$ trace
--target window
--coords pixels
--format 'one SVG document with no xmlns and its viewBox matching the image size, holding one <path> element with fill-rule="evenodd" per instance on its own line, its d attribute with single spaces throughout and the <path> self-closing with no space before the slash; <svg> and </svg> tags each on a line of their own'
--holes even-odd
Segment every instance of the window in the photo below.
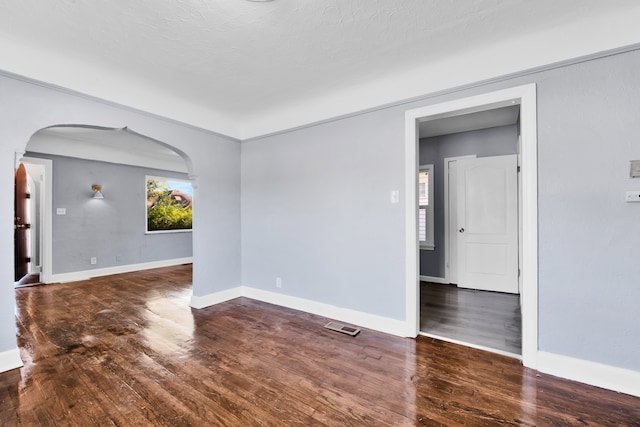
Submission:
<svg viewBox="0 0 640 427">
<path fill-rule="evenodd" d="M 418 203 L 419 207 L 418 214 L 418 231 L 419 241 L 421 249 L 432 250 L 435 248 L 434 241 L 434 217 L 433 194 L 434 183 L 433 174 L 433 164 L 420 166 L 418 176 Z"/>
<path fill-rule="evenodd" d="M 192 227 L 192 216 L 193 194 L 192 186 L 189 181 L 169 178 L 146 176 L 146 212 L 147 232 L 151 233 L 166 232 L 191 231 Z"/>
</svg>

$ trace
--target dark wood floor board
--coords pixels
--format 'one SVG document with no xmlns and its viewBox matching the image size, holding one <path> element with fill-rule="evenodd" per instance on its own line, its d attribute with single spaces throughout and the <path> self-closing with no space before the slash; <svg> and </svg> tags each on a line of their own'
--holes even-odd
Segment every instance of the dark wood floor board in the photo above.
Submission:
<svg viewBox="0 0 640 427">
<path fill-rule="evenodd" d="M 5 426 L 349 426 L 495 426 L 499 425 L 536 426 L 640 426 L 640 399 L 541 374 L 522 367 L 518 360 L 424 337 L 415 340 L 390 336 L 363 328 L 356 338 L 322 328 L 329 319 L 241 297 L 200 311 L 189 308 L 191 268 L 187 265 L 93 279 L 82 282 L 28 287 L 16 289 L 18 341 L 25 367 L 0 375 L 0 425 Z"/>
<path fill-rule="evenodd" d="M 290 382 L 300 382 L 303 377 L 309 388 L 313 389 L 316 396 L 322 396 L 323 406 L 320 411 L 312 410 L 314 414 L 329 412 L 334 412 L 334 421 L 339 420 L 342 413 L 348 413 L 344 407 L 345 395 L 350 395 L 347 383 L 341 386 L 335 384 L 352 381 L 355 385 L 360 380 L 362 375 L 357 372 L 353 373 L 348 370 L 333 369 L 325 360 L 332 357 L 330 350 L 324 350 L 318 347 L 314 358 L 319 361 L 311 372 L 308 368 L 297 368 L 296 360 L 308 357 L 297 350 L 304 345 L 313 346 L 313 341 L 305 337 L 294 346 L 284 347 L 278 343 L 278 337 L 273 337 L 268 341 L 276 344 L 270 344 L 261 337 L 261 327 L 258 327 L 258 335 L 251 335 L 240 339 L 239 343 L 228 342 L 233 348 L 242 347 L 243 343 L 254 343 L 266 350 L 258 356 L 248 350 L 248 356 L 244 356 L 241 351 L 239 355 L 233 356 L 233 360 L 237 360 L 241 365 L 258 374 L 252 379 L 254 383 L 264 383 L 278 384 L 274 393 L 286 396 L 288 401 L 304 402 L 310 399 L 287 386 Z M 369 380 L 365 391 L 360 385 L 359 393 L 365 395 L 364 399 L 371 399 L 370 390 L 385 391 L 385 384 L 380 383 L 378 388 Z M 232 356 L 219 354 L 219 361 L 232 359 Z M 349 419 L 340 420 L 340 425 L 350 425 Z M 348 401 L 350 402 L 361 397 L 353 395 Z M 291 336 L 285 331 L 280 337 Z M 240 318 L 244 317 L 242 313 L 237 313 Z M 341 339 L 350 337 L 340 335 Z M 325 330 L 319 330 L 323 335 Z M 229 337 L 234 334 L 224 334 Z M 367 420 L 359 420 L 363 423 Z"/>
<path fill-rule="evenodd" d="M 521 354 L 522 340 L 521 315 L 518 295 L 459 288 L 455 286 L 421 282 L 420 293 L 420 330 L 425 333 L 458 341 L 515 354 Z"/>
</svg>

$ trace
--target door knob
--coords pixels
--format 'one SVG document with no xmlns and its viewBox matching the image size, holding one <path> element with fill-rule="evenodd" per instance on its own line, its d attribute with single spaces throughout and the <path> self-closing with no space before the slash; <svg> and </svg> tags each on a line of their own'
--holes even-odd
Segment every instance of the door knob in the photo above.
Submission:
<svg viewBox="0 0 640 427">
<path fill-rule="evenodd" d="M 465 229 L 464 231 L 464 228 L 460 228 L 458 231 L 461 233 L 464 233 Z"/>
</svg>

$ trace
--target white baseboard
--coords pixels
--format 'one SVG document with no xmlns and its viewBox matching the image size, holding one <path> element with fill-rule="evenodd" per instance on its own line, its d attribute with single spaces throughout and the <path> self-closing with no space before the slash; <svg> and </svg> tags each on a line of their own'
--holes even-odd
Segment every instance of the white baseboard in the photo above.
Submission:
<svg viewBox="0 0 640 427">
<path fill-rule="evenodd" d="M 583 360 L 570 357 L 541 351 L 538 354 L 538 370 L 545 373 L 591 385 L 631 395 L 640 397 L 640 372 Z"/>
<path fill-rule="evenodd" d="M 14 348 L 16 349 L 0 352 L 0 373 L 22 367 L 23 363 L 20 357 L 20 353 L 18 348 Z"/>
<path fill-rule="evenodd" d="M 202 308 L 229 300 L 241 296 L 325 317 L 342 322 L 398 336 L 405 337 L 407 329 L 405 321 L 379 316 L 296 297 L 249 287 L 244 286 L 200 297 L 192 297 L 191 307 Z"/>
<path fill-rule="evenodd" d="M 442 284 L 448 284 L 448 283 L 445 279 L 445 278 L 440 277 L 426 276 L 420 275 L 419 277 L 420 281 Z"/>
<path fill-rule="evenodd" d="M 479 345 L 465 341 L 454 339 L 440 335 L 423 332 L 419 332 L 419 335 L 428 337 L 447 342 L 481 350 L 517 359 L 522 361 L 522 356 L 519 354 L 517 354 L 480 345 Z"/>
<path fill-rule="evenodd" d="M 52 274 L 46 283 L 58 283 L 71 282 L 92 279 L 90 278 L 144 270 L 193 263 L 193 257 L 186 257 L 184 258 L 156 261 L 144 263 L 123 265 L 105 268 L 96 269 L 73 272 L 68 273 Z"/>
<path fill-rule="evenodd" d="M 325 317 L 339 321 L 401 337 L 406 337 L 407 326 L 404 321 L 379 316 L 296 297 L 244 286 L 243 286 L 199 297 L 192 297 L 191 306 L 195 308 L 203 308 L 227 301 L 241 296 Z M 640 397 L 640 372 L 610 366 L 545 352 L 537 352 L 538 371 L 591 385 Z"/>
<path fill-rule="evenodd" d="M 229 300 L 243 296 L 242 287 L 237 287 L 226 290 L 202 296 L 192 296 L 191 299 L 190 306 L 197 309 L 200 309 L 215 305 Z"/>
</svg>

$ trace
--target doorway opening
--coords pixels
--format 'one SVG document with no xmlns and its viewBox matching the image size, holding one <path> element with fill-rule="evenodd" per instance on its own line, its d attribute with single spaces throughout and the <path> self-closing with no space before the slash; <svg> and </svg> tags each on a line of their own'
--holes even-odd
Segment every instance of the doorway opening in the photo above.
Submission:
<svg viewBox="0 0 640 427">
<path fill-rule="evenodd" d="M 521 351 L 521 311 L 519 298 L 518 197 L 517 181 L 519 118 L 519 105 L 507 107 L 422 123 L 419 129 L 419 164 L 434 163 L 440 167 L 433 175 L 434 194 L 431 209 L 435 218 L 433 222 L 437 245 L 427 246 L 420 245 L 420 334 L 464 344 L 520 358 Z M 419 215 L 420 229 L 424 225 Z"/>
<path fill-rule="evenodd" d="M 43 129 L 35 133 L 28 142 L 25 154 L 17 154 L 17 161 L 24 164 L 33 185 L 29 190 L 34 212 L 31 216 L 31 236 L 29 240 L 30 272 L 37 273 L 41 284 L 82 280 L 98 276 L 192 262 L 191 229 L 181 234 L 176 232 L 157 236 L 146 233 L 147 207 L 145 172 L 157 175 L 161 172 L 168 177 L 194 182 L 191 162 L 187 155 L 176 148 L 124 128 L 118 129 L 76 125 L 60 125 Z M 93 189 L 97 185 L 101 186 L 103 197 L 98 199 Z M 54 166 L 58 174 L 54 178 Z"/>
<path fill-rule="evenodd" d="M 406 163 L 407 225 L 406 229 L 407 321 L 410 335 L 416 336 L 420 331 L 420 278 L 433 279 L 434 285 L 449 283 L 471 283 L 469 277 L 480 274 L 490 278 L 486 282 L 490 284 L 506 280 L 500 284 L 508 287 L 488 291 L 517 295 L 514 302 L 519 305 L 522 322 L 521 341 L 523 365 L 530 367 L 536 367 L 537 343 L 537 156 L 535 84 L 514 88 L 412 110 L 406 113 Z M 435 246 L 448 250 L 447 261 L 440 264 L 441 269 L 434 276 L 420 277 L 420 255 L 417 231 L 419 227 L 417 173 L 422 163 L 419 147 L 422 129 L 434 129 L 442 135 L 456 133 L 450 130 L 443 132 L 441 127 L 467 125 L 466 131 L 491 127 L 498 129 L 495 125 L 468 125 L 469 119 L 483 116 L 496 117 L 498 112 L 515 112 L 519 120 L 517 127 L 521 136 L 520 142 L 514 141 L 513 152 L 519 152 L 520 164 L 516 154 L 490 153 L 497 161 L 506 162 L 506 166 L 483 168 L 485 160 L 475 159 L 454 158 L 456 154 L 446 156 L 450 169 L 460 168 L 467 173 L 462 175 L 457 171 L 455 177 L 467 175 L 467 179 L 457 179 L 454 186 L 458 192 L 457 199 L 466 201 L 462 208 L 457 207 L 456 212 L 465 220 L 461 222 L 453 214 L 448 216 L 450 224 L 440 229 L 440 240 L 436 234 Z M 473 219 L 474 225 L 465 227 L 462 223 L 468 219 L 469 211 L 500 206 L 505 203 L 513 204 L 515 199 L 515 223 L 513 216 L 495 221 L 496 213 Z M 509 226 L 511 238 L 509 242 L 478 241 L 490 228 Z M 483 190 L 482 182 L 502 186 L 509 194 L 508 200 L 492 200 L 495 191 L 488 187 Z M 520 180 L 504 180 L 504 173 L 516 173 Z M 452 257 L 451 248 L 456 246 L 451 236 L 454 227 L 459 236 L 455 240 L 457 247 Z M 464 197 L 465 185 L 475 186 Z M 470 340 L 460 339 L 460 343 L 475 346 Z M 438 166 L 444 171 L 445 163 L 443 158 Z M 501 254 L 500 262 L 490 255 Z M 477 153 L 458 153 L 458 157 Z M 506 267 L 508 279 L 502 277 Z M 448 179 L 454 176 L 448 169 Z M 460 263 L 468 267 L 461 270 Z M 505 256 L 510 262 L 503 263 Z M 444 250 L 439 255 L 444 259 Z M 517 174 L 519 165 L 522 171 Z M 474 234 L 479 229 L 483 232 Z"/>
<path fill-rule="evenodd" d="M 52 178 L 52 160 L 27 157 L 22 157 L 16 173 L 16 177 L 23 170 L 26 175 L 27 185 L 26 192 L 18 189 L 17 181 L 15 198 L 16 206 L 26 195 L 25 206 L 27 213 L 24 223 L 29 225 L 24 227 L 28 232 L 20 249 L 17 236 L 14 243 L 15 261 L 15 287 L 34 285 L 48 280 L 51 273 L 51 255 L 50 244 L 51 216 L 46 214 L 51 210 Z M 19 224 L 19 215 L 15 214 L 15 220 L 14 233 L 17 235 L 20 229 Z"/>
</svg>

